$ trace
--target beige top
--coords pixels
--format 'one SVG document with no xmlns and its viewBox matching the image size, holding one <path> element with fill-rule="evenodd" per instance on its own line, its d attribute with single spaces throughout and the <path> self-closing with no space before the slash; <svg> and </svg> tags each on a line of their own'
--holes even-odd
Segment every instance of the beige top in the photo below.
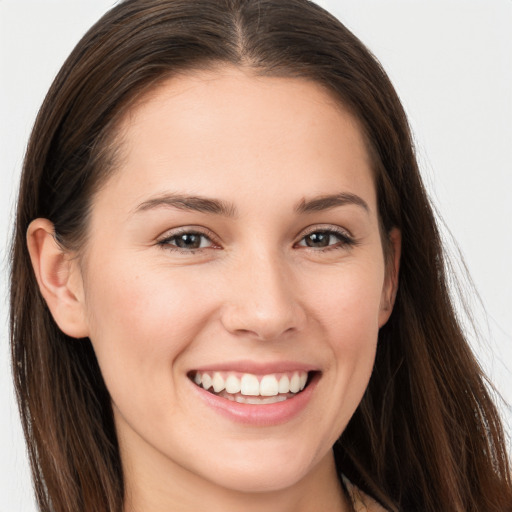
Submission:
<svg viewBox="0 0 512 512">
<path fill-rule="evenodd" d="M 343 482 L 351 500 L 353 506 L 354 512 L 387 512 L 384 508 L 372 498 L 364 493 L 350 482 L 350 481 L 342 475 Z"/>
</svg>

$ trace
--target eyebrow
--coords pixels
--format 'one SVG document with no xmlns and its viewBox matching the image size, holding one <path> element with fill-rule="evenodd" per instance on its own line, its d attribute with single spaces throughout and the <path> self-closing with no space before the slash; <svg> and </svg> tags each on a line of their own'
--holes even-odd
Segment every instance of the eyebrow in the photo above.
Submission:
<svg viewBox="0 0 512 512">
<path fill-rule="evenodd" d="M 217 215 L 232 218 L 237 216 L 237 209 L 234 204 L 222 200 L 200 196 L 192 196 L 172 193 L 156 197 L 143 202 L 135 208 L 134 213 L 150 210 L 162 207 L 171 207 L 179 209 Z M 304 214 L 322 211 L 332 209 L 340 206 L 351 205 L 359 206 L 369 213 L 370 210 L 367 203 L 359 196 L 351 193 L 338 193 L 338 194 L 319 196 L 309 200 L 304 199 L 296 205 L 295 211 L 300 214 Z"/>
<path fill-rule="evenodd" d="M 147 200 L 142 203 L 135 208 L 134 213 L 145 211 L 161 207 L 173 207 L 182 210 L 187 210 L 219 215 L 227 217 L 235 217 L 237 213 L 236 207 L 231 203 L 216 199 L 199 196 L 193 196 L 177 194 L 167 194 Z"/>
<path fill-rule="evenodd" d="M 296 207 L 296 211 L 299 213 L 310 213 L 327 210 L 341 206 L 350 205 L 355 205 L 361 207 L 368 213 L 370 212 L 369 206 L 361 197 L 351 193 L 339 193 L 337 194 L 320 196 L 309 200 L 303 199 Z"/>
</svg>

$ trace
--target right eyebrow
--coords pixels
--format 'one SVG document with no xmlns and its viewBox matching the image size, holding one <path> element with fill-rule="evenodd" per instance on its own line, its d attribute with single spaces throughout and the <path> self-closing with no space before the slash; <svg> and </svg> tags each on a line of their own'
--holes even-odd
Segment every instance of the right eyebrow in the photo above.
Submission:
<svg viewBox="0 0 512 512">
<path fill-rule="evenodd" d="M 144 201 L 135 208 L 134 213 L 165 207 L 176 208 L 182 210 L 188 210 L 234 218 L 237 214 L 236 207 L 231 203 L 217 199 L 200 196 L 195 196 L 170 193 L 155 197 Z"/>
</svg>

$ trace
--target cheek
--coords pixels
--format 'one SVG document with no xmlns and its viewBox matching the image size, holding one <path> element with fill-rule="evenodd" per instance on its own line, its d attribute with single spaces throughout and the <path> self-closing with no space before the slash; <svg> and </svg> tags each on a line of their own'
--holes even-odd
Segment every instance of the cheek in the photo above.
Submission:
<svg viewBox="0 0 512 512">
<path fill-rule="evenodd" d="M 380 306 L 384 273 L 380 267 L 366 267 L 350 269 L 324 285 L 324 293 L 317 296 L 314 314 L 322 327 L 332 355 L 331 359 L 333 380 L 332 387 L 337 390 L 347 403 L 351 403 L 354 411 L 366 388 L 373 368 L 378 336 Z M 345 410 L 351 415 L 353 411 Z"/>
<path fill-rule="evenodd" d="M 362 338 L 373 340 L 378 333 L 381 304 L 382 286 L 384 275 L 383 269 L 379 266 L 354 265 L 343 269 L 337 274 L 325 277 L 320 287 L 321 293 L 317 293 L 311 303 L 315 310 L 314 315 L 318 317 L 321 324 L 329 331 L 330 339 L 334 340 L 338 339 L 343 345 L 344 349 L 357 350 L 361 345 Z"/>
<path fill-rule="evenodd" d="M 185 273 L 171 272 L 167 269 L 149 269 L 137 264 L 127 265 L 125 269 L 122 264 L 118 264 L 113 268 L 97 266 L 94 275 L 87 283 L 87 312 L 92 330 L 102 338 L 115 337 L 107 342 L 127 342 L 131 339 L 152 339 L 151 345 L 157 345 L 164 339 L 168 342 L 170 336 L 178 330 L 193 327 L 186 320 L 196 315 L 201 310 L 200 306 L 206 296 L 198 291 L 197 284 Z M 116 340 L 116 335 L 122 335 L 122 339 Z M 141 346 L 145 350 L 151 347 Z"/>
<path fill-rule="evenodd" d="M 154 391 L 168 389 L 173 377 L 172 370 L 180 356 L 201 329 L 209 314 L 210 306 L 208 296 L 198 292 L 197 287 L 186 276 L 174 275 L 154 269 L 150 271 L 139 266 L 139 273 L 117 262 L 115 268 L 95 266 L 97 270 L 87 284 L 87 312 L 90 329 L 90 336 L 104 379 L 114 401 L 121 400 L 126 393 L 133 398 L 133 403 L 145 403 L 135 399 L 138 394 L 147 399 L 147 388 Z"/>
</svg>

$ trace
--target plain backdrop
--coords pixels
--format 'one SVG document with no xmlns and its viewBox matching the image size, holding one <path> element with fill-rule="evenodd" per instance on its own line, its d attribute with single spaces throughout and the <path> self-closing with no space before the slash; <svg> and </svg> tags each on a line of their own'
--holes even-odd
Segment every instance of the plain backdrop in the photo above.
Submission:
<svg viewBox="0 0 512 512">
<path fill-rule="evenodd" d="M 462 254 L 482 300 L 481 305 L 470 288 L 465 296 L 475 309 L 483 341 L 472 340 L 479 358 L 505 399 L 512 403 L 512 44 L 512 0 L 332 0 L 319 2 L 340 18 L 375 54 L 388 72 L 402 99 L 413 128 L 422 172 L 432 199 L 444 222 L 443 231 L 455 260 L 454 268 L 460 270 L 459 258 Z M 17 185 L 25 147 L 37 110 L 53 78 L 66 57 L 90 25 L 114 4 L 114 0 L 0 0 L 0 263 L 0 512 L 35 512 L 24 442 L 13 397 L 9 361 L 7 283 L 8 248 Z M 511 407 L 501 404 L 506 425 L 510 433 L 512 419 Z"/>
</svg>

